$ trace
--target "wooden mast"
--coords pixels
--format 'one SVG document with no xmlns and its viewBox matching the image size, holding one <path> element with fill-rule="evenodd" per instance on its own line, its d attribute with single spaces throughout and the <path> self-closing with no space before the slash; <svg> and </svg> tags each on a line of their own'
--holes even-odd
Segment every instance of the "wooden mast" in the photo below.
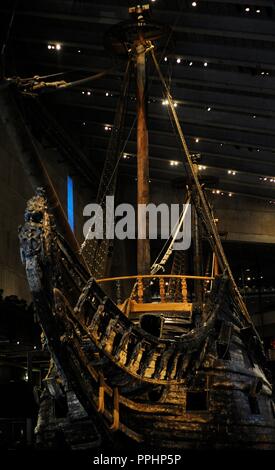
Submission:
<svg viewBox="0 0 275 470">
<path fill-rule="evenodd" d="M 136 89 L 137 107 L 137 207 L 139 208 L 141 204 L 147 205 L 149 202 L 149 165 L 148 142 L 147 111 L 146 88 L 146 48 L 143 43 L 142 38 L 140 38 L 136 44 L 136 79 L 137 85 Z M 148 217 L 146 214 L 146 218 L 138 217 L 139 232 L 145 235 L 144 239 L 138 237 L 137 244 L 137 270 L 138 274 L 146 274 L 150 273 L 150 267 L 151 263 L 150 256 L 150 241 L 147 237 L 148 231 Z"/>
</svg>

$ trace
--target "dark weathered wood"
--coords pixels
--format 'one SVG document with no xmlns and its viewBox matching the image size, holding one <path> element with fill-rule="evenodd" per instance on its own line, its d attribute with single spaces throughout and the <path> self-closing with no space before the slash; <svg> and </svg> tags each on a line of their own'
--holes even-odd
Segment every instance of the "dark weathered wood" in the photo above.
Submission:
<svg viewBox="0 0 275 470">
<path fill-rule="evenodd" d="M 145 205 L 149 204 L 149 164 L 148 141 L 147 113 L 146 92 L 146 56 L 145 47 L 140 40 L 136 45 L 136 65 L 137 87 L 137 202 L 138 206 L 142 204 Z M 146 238 L 142 239 L 138 237 L 137 244 L 137 270 L 138 274 L 149 274 L 151 266 L 150 259 L 150 241 L 148 237 L 148 216 L 146 219 L 140 218 L 138 221 L 139 230 Z"/>
<path fill-rule="evenodd" d="M 176 339 L 160 339 L 148 334 L 132 323 L 105 294 L 94 279 L 88 279 L 88 275 L 55 231 L 53 220 L 47 209 L 47 203 L 40 193 L 28 203 L 25 224 L 20 230 L 22 256 L 37 312 L 46 337 L 48 346 L 56 365 L 59 379 L 67 388 L 73 391 L 92 422 L 93 436 L 99 434 L 104 442 L 112 439 L 114 447 L 123 441 L 123 435 L 140 445 L 181 449 L 196 448 L 242 448 L 275 449 L 275 422 L 273 413 L 272 388 L 265 374 L 265 360 L 258 338 L 241 313 L 238 303 L 226 278 L 216 278 L 203 312 L 203 322 L 191 331 Z M 53 386 L 53 396 L 57 401 L 60 395 L 59 386 Z M 39 437 L 46 436 L 47 425 L 44 421 Z M 53 439 L 55 431 L 51 426 L 50 431 Z M 37 213 L 43 214 L 42 220 L 36 217 Z M 91 437 L 87 427 L 87 442 Z"/>
</svg>

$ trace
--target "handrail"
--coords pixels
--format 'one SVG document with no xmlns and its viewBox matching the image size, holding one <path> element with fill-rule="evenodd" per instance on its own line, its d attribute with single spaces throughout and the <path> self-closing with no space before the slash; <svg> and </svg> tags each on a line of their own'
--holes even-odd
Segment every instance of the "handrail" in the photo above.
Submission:
<svg viewBox="0 0 275 470">
<path fill-rule="evenodd" d="M 95 281 L 99 283 L 124 280 L 135 279 L 141 279 L 139 278 L 145 279 L 168 278 L 183 279 L 204 280 L 214 280 L 214 277 L 208 276 L 203 276 L 181 275 L 174 275 L 164 274 L 156 275 L 158 274 L 154 274 L 150 275 L 138 275 L 124 276 L 105 278 L 100 278 Z"/>
<path fill-rule="evenodd" d="M 161 274 L 147 274 L 149 275 L 122 276 L 110 278 L 103 278 L 96 280 L 100 284 L 106 282 L 116 282 L 117 286 L 117 298 L 116 302 L 121 305 L 120 286 L 120 281 L 127 280 L 135 280 L 134 289 L 133 287 L 131 298 L 136 295 L 137 301 L 140 305 L 144 303 L 144 294 L 148 286 L 148 279 L 158 280 L 159 288 L 159 292 L 160 302 L 163 304 L 171 301 L 171 295 L 166 287 L 169 283 L 164 281 L 167 279 L 177 279 L 180 284 L 179 288 L 180 290 L 180 294 L 181 302 L 188 305 L 188 291 L 187 280 L 206 280 L 209 282 L 215 278 L 208 276 L 178 275 Z"/>
</svg>

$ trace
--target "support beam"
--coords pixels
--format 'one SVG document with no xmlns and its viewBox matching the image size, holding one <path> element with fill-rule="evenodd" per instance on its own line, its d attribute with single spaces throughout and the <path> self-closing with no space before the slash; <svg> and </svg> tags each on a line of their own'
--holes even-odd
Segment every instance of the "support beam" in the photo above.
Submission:
<svg viewBox="0 0 275 470">
<path fill-rule="evenodd" d="M 138 215 L 140 206 L 149 204 L 149 166 L 148 143 L 147 113 L 146 106 L 146 60 L 145 49 L 141 42 L 136 46 L 136 62 L 137 84 L 137 191 L 138 217 L 138 222 L 140 233 L 144 234 L 147 238 L 148 229 L 148 217 L 146 214 L 146 220 Z M 150 271 L 150 240 L 146 238 L 142 239 L 138 238 L 137 243 L 137 270 L 138 274 L 148 274 Z"/>
</svg>

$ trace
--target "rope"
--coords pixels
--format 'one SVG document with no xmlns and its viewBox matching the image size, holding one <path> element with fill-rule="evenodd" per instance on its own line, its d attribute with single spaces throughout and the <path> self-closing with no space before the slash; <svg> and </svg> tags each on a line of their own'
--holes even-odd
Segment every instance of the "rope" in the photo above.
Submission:
<svg viewBox="0 0 275 470">
<path fill-rule="evenodd" d="M 179 121 L 170 92 L 160 68 L 153 49 L 150 52 L 161 82 L 165 91 L 166 97 L 181 141 L 188 165 L 189 171 L 195 184 L 204 214 L 199 214 L 205 216 L 204 222 L 207 230 L 210 236 L 210 241 L 212 240 L 213 247 L 220 265 L 223 272 L 227 272 L 229 278 L 231 282 L 238 301 L 239 306 L 243 314 L 248 322 L 251 323 L 251 319 L 234 279 L 232 272 L 229 265 L 219 237 L 216 225 L 212 218 L 208 203 L 203 192 L 203 190 L 193 164 L 191 156 Z"/>
<path fill-rule="evenodd" d="M 1 78 L 3 79 L 5 76 L 5 57 L 6 49 L 9 39 L 13 23 L 17 7 L 18 1 L 19 0 L 15 0 L 11 16 L 8 27 L 5 39 L 4 39 L 1 50 Z"/>
<path fill-rule="evenodd" d="M 163 264 L 164 266 L 171 255 L 173 251 L 173 246 L 176 239 L 178 235 L 180 229 L 183 224 L 188 209 L 188 205 L 190 202 L 190 197 L 188 197 L 185 209 L 183 210 L 178 222 L 173 228 L 172 233 L 175 233 L 174 234 L 167 250 L 159 263 L 157 263 L 157 261 L 169 241 L 168 239 L 167 241 L 151 267 L 151 274 L 155 274 L 161 269 L 163 269 Z"/>
</svg>

